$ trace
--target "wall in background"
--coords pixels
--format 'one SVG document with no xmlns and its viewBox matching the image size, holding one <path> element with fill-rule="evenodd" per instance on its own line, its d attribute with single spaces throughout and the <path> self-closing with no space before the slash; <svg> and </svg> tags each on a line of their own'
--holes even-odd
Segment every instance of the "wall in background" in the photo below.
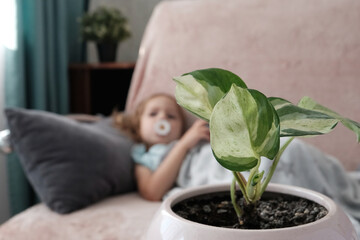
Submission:
<svg viewBox="0 0 360 240">
<path fill-rule="evenodd" d="M 129 25 L 131 29 L 132 33 L 132 37 L 128 39 L 121 43 L 118 49 L 117 54 L 117 61 L 134 62 L 136 61 L 141 40 L 147 23 L 156 4 L 162 0 L 98 0 L 95 1 L 90 1 L 89 9 L 90 11 L 94 9 L 99 6 L 103 6 L 116 7 L 120 9 L 128 19 Z M 88 58 L 88 62 L 98 62 L 97 53 L 95 48 L 95 44 L 89 43 L 87 48 Z"/>
<path fill-rule="evenodd" d="M 9 218 L 9 204 L 8 200 L 7 181 L 6 166 L 6 162 L 5 155 L 0 152 L 0 224 Z M 0 130 L 4 129 L 5 127 L 5 121 L 3 113 L 4 101 L 3 81 L 4 77 L 4 65 L 3 52 L 3 48 L 0 44 Z"/>
</svg>

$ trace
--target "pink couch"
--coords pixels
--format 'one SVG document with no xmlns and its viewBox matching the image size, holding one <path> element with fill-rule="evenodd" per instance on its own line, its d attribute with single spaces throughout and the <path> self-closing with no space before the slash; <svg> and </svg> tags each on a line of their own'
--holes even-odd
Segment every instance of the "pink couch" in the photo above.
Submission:
<svg viewBox="0 0 360 240">
<path fill-rule="evenodd" d="M 299 1 L 277 0 L 271 2 L 262 0 L 249 1 L 241 0 L 201 0 L 199 1 L 180 1 L 164 2 L 156 8 L 146 30 L 141 46 L 136 70 L 133 79 L 127 104 L 128 111 L 141 99 L 156 92 L 165 91 L 173 94 L 175 85 L 171 78 L 196 69 L 214 67 L 225 68 L 237 74 L 247 83 L 248 87 L 259 89 L 268 96 L 284 97 L 296 104 L 302 96 L 308 96 L 349 118 L 360 122 L 360 2 L 356 0 L 339 0 L 319 1 L 305 0 Z M 353 169 L 359 165 L 360 149 L 351 132 L 339 125 L 329 136 L 307 139 L 325 152 L 335 156 L 343 162 L 347 169 Z"/>
<path fill-rule="evenodd" d="M 323 104 L 355 120 L 360 121 L 360 0 L 332 0 L 322 1 L 304 0 L 300 1 L 278 0 L 181 0 L 161 2 L 155 9 L 142 40 L 139 56 L 127 102 L 127 111 L 131 111 L 140 100 L 156 92 L 174 93 L 174 84 L 170 78 L 199 68 L 218 67 L 228 69 L 241 76 L 250 88 L 258 88 L 269 96 L 283 97 L 296 102 L 304 95 L 308 95 Z M 80 211 L 67 215 L 60 215 L 53 213 L 41 203 L 14 217 L 0 227 L 0 240 L 9 239 L 140 239 L 160 203 L 146 202 L 136 192 L 107 199 Z M 349 170 L 359 165 L 360 150 L 351 132 L 340 126 L 329 136 L 316 138 L 309 140 L 324 151 L 338 157 Z M 189 117 L 189 123 L 194 118 Z"/>
</svg>

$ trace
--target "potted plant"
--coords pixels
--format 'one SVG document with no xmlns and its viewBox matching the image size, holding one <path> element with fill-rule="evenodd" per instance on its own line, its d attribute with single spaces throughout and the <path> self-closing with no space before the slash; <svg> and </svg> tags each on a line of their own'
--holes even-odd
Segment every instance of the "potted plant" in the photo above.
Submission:
<svg viewBox="0 0 360 240">
<path fill-rule="evenodd" d="M 282 153 L 295 137 L 302 136 L 311 136 L 329 133 L 340 122 L 345 126 L 356 133 L 358 143 L 360 139 L 360 124 L 344 117 L 317 103 L 309 97 L 304 97 L 297 106 L 282 98 L 267 97 L 257 90 L 249 89 L 240 77 L 226 70 L 213 68 L 194 71 L 175 78 L 176 85 L 176 99 L 180 105 L 197 116 L 209 122 L 210 136 L 210 143 L 215 159 L 224 167 L 233 172 L 234 180 L 230 188 L 230 199 L 240 228 L 253 218 L 261 198 L 268 186 Z M 292 194 L 315 202 L 325 207 L 328 212 L 326 216 L 315 222 L 295 227 L 291 227 L 274 230 L 237 230 L 240 236 L 246 236 L 250 239 L 262 239 L 268 236 L 274 237 L 269 239 L 288 239 L 290 235 L 292 239 L 357 239 L 353 227 L 344 213 L 329 199 L 323 195 L 308 190 L 292 187 L 270 185 L 270 191 Z M 201 224 L 195 229 L 193 225 L 191 231 L 185 230 L 179 222 L 181 218 L 174 213 L 173 209 L 174 205 L 190 196 L 211 192 L 206 186 L 170 198 L 164 202 L 161 210 L 153 222 L 163 227 L 171 223 L 172 230 L 167 232 L 172 236 L 188 236 L 189 232 L 195 232 L 197 238 L 216 239 L 221 236 L 227 239 L 233 239 L 234 229 L 229 230 L 209 228 Z M 274 160 L 267 174 L 259 170 L 261 163 L 261 156 Z M 165 228 L 151 227 L 148 233 L 149 238 L 163 235 Z M 280 147 L 280 137 L 289 137 L 285 144 Z M 242 201 L 239 201 L 236 191 L 236 184 L 241 192 Z M 243 171 L 249 171 L 247 180 L 243 175 Z M 189 221 L 184 219 L 184 226 L 189 225 Z M 278 235 L 278 233 L 285 234 L 285 238 Z M 304 238 L 298 236 L 303 234 Z M 220 187 L 224 191 L 224 186 Z"/>
<path fill-rule="evenodd" d="M 131 32 L 129 28 L 127 19 L 122 13 L 119 9 L 101 6 L 96 9 L 92 12 L 84 14 L 79 20 L 82 39 L 86 41 L 92 41 L 96 43 L 99 58 L 100 62 L 111 62 L 115 61 L 116 57 L 116 51 L 119 43 L 125 40 L 131 36 Z"/>
</svg>

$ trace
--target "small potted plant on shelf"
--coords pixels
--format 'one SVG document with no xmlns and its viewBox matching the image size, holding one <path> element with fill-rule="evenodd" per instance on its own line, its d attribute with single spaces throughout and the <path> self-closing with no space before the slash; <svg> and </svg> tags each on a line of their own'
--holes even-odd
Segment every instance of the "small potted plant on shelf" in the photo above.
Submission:
<svg viewBox="0 0 360 240">
<path fill-rule="evenodd" d="M 200 224 L 193 224 L 174 213 L 174 209 L 176 204 L 194 196 L 212 192 L 225 191 L 229 186 L 221 186 L 212 191 L 208 186 L 189 190 L 165 200 L 161 209 L 156 216 L 148 232 L 148 239 L 154 238 L 163 239 L 191 239 L 195 236 L 199 239 L 240 239 L 239 235 L 245 239 L 357 239 L 353 228 L 349 220 L 342 210 L 338 208 L 332 200 L 321 194 L 301 188 L 269 184 L 282 154 L 294 138 L 300 136 L 311 136 L 329 133 L 339 122 L 356 133 L 358 143 L 360 139 L 360 124 L 344 117 L 306 97 L 302 98 L 297 106 L 282 98 L 268 97 L 256 90 L 248 88 L 241 78 L 226 70 L 213 68 L 194 71 L 175 78 L 176 86 L 176 99 L 181 106 L 197 116 L 209 122 L 210 136 L 210 142 L 214 157 L 222 166 L 233 172 L 234 178 L 230 188 L 230 203 L 235 214 L 235 221 L 233 225 L 243 229 L 216 228 Z M 287 227 L 278 229 L 256 230 L 247 230 L 247 225 L 253 226 L 251 222 L 256 218 L 257 208 L 264 192 L 277 192 L 285 198 L 284 194 L 297 196 L 318 204 L 316 212 L 320 207 L 324 210 L 313 223 L 291 225 L 297 227 Z M 262 155 L 273 161 L 267 173 L 259 170 Z M 289 137 L 286 142 L 280 147 L 280 137 Z M 158 226 L 171 225 L 172 230 L 166 231 Z M 249 171 L 248 178 L 244 176 L 243 171 Z M 242 193 L 237 195 L 236 185 Z M 217 205 L 225 205 L 221 199 Z M 204 203 L 211 199 L 207 195 Z M 301 213 L 311 212 L 312 208 Z"/>
<path fill-rule="evenodd" d="M 86 13 L 81 17 L 79 21 L 80 25 L 80 30 L 83 41 L 92 41 L 96 43 L 99 58 L 100 62 L 114 62 L 116 58 L 116 51 L 119 43 L 125 40 L 131 36 L 131 32 L 129 27 L 127 18 L 123 14 L 119 9 L 101 6 L 96 9 L 92 12 Z"/>
</svg>

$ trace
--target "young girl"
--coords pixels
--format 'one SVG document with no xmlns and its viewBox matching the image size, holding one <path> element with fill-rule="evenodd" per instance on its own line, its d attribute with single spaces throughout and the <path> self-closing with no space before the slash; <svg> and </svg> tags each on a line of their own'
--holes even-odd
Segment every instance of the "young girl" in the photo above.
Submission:
<svg viewBox="0 0 360 240">
<path fill-rule="evenodd" d="M 138 106 L 134 114 L 129 116 L 123 115 L 115 121 L 124 130 L 131 134 L 132 138 L 141 144 L 134 147 L 132 156 L 137 164 L 135 166 L 135 175 L 137 182 L 139 193 L 146 199 L 154 201 L 160 201 L 166 193 L 173 187 L 183 161 L 187 153 L 191 149 L 201 140 L 209 141 L 210 136 L 207 122 L 198 119 L 185 133 L 185 120 L 183 111 L 174 98 L 165 94 L 156 94 L 142 101 Z"/>
</svg>

